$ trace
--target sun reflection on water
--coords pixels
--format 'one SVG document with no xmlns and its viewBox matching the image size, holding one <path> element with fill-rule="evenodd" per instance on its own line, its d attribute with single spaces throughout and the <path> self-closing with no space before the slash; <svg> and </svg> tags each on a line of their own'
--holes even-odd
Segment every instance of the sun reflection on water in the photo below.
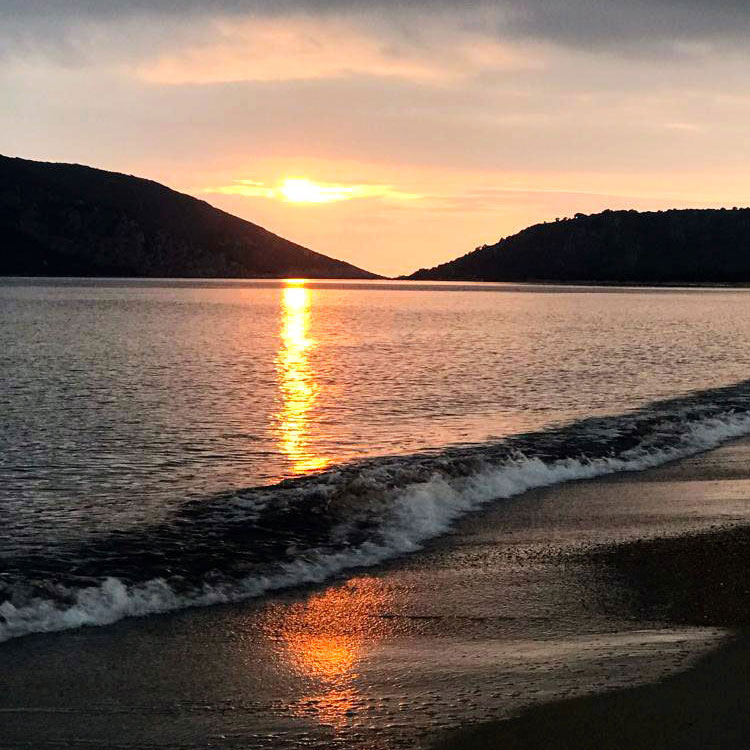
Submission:
<svg viewBox="0 0 750 750">
<path fill-rule="evenodd" d="M 310 334 L 311 312 L 311 296 L 302 279 L 289 279 L 282 292 L 281 307 L 281 344 L 276 361 L 281 399 L 281 409 L 276 416 L 280 450 L 290 461 L 295 473 L 306 473 L 324 468 L 329 463 L 328 459 L 315 453 L 310 445 L 310 413 L 318 399 L 319 387 L 308 354 L 317 344 Z"/>
</svg>

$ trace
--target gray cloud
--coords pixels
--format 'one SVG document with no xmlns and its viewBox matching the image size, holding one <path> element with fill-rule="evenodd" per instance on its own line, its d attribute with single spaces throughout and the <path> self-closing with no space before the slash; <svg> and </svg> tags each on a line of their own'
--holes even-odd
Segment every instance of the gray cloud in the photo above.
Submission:
<svg viewBox="0 0 750 750">
<path fill-rule="evenodd" d="M 562 3 L 539 0 L 526 0 L 526 2 L 513 2 L 513 11 L 506 30 L 512 33 L 581 47 L 646 46 L 667 42 L 742 42 L 750 26 L 750 5 L 741 1 L 728 1 L 708 3 L 698 0 L 594 0 L 572 0 Z"/>
<path fill-rule="evenodd" d="M 0 6 L 0 36 L 4 43 L 41 41 L 47 44 L 55 42 L 64 47 L 61 37 L 78 24 L 88 22 L 116 23 L 120 21 L 154 17 L 182 21 L 189 17 L 240 14 L 282 15 L 290 13 L 366 15 L 384 24 L 397 27 L 405 22 L 428 22 L 434 17 L 449 17 L 463 26 L 494 29 L 500 38 L 533 39 L 584 48 L 657 48 L 665 43 L 742 42 L 750 29 L 750 5 L 744 0 L 624 0 L 470 0 L 466 3 L 455 0 L 250 0 L 71 0 L 61 3 L 50 0 L 5 0 Z"/>
</svg>

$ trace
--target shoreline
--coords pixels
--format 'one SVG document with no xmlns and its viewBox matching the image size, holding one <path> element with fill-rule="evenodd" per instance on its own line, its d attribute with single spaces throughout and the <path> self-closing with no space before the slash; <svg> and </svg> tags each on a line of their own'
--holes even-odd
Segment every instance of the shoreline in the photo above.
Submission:
<svg viewBox="0 0 750 750">
<path fill-rule="evenodd" d="M 439 283 L 508 284 L 536 286 L 582 287 L 586 289 L 599 287 L 611 289 L 648 289 L 669 290 L 692 289 L 741 290 L 750 288 L 750 281 L 738 282 L 699 282 L 677 281 L 662 282 L 654 281 L 587 280 L 570 280 L 536 279 L 517 280 L 511 279 L 497 280 L 470 278 L 425 278 L 415 279 L 408 277 L 396 277 L 387 281 L 402 281 L 412 283 Z"/>
<path fill-rule="evenodd" d="M 62 282 L 66 281 L 139 282 L 201 283 L 216 282 L 261 282 L 308 281 L 314 284 L 323 282 L 365 284 L 377 282 L 415 284 L 479 284 L 496 285 L 504 284 L 522 287 L 559 287 L 566 290 L 578 287 L 585 291 L 598 288 L 617 290 L 666 290 L 670 291 L 711 290 L 721 291 L 750 289 L 750 280 L 743 282 L 700 282 L 678 281 L 662 282 L 648 281 L 588 280 L 495 280 L 466 278 L 414 279 L 407 277 L 388 277 L 375 274 L 367 277 L 353 276 L 313 276 L 293 277 L 278 275 L 239 277 L 187 276 L 127 276 L 93 275 L 84 276 L 68 275 L 0 275 L 0 280 L 11 281 L 39 281 Z"/>
<path fill-rule="evenodd" d="M 750 442 L 746 439 L 661 467 L 531 490 L 462 520 L 449 535 L 429 542 L 421 552 L 311 588 L 282 592 L 249 602 L 124 621 L 105 627 L 27 636 L 0 645 L 0 667 L 6 688 L 0 698 L 5 748 L 147 748 L 320 748 L 423 748 L 445 737 L 457 743 L 455 730 L 496 732 L 496 720 L 519 715 L 531 705 L 650 683 L 684 671 L 726 639 L 727 628 L 707 623 L 674 625 L 644 608 L 628 609 L 622 573 L 601 557 L 603 543 L 612 542 L 615 550 L 635 540 L 713 532 L 718 527 L 750 524 L 747 462 Z"/>
<path fill-rule="evenodd" d="M 601 605 L 613 611 L 637 613 L 645 621 L 666 622 L 676 626 L 713 626 L 731 630 L 729 637 L 685 670 L 645 685 L 531 706 L 513 717 L 462 728 L 439 739 L 432 745 L 433 750 L 471 750 L 499 748 L 506 750 L 540 750 L 553 746 L 562 750 L 631 750 L 635 748 L 666 748 L 743 750 L 750 735 L 750 685 L 745 677 L 750 668 L 750 526 L 744 525 L 672 536 L 641 539 L 598 547 L 582 554 L 610 578 Z"/>
</svg>

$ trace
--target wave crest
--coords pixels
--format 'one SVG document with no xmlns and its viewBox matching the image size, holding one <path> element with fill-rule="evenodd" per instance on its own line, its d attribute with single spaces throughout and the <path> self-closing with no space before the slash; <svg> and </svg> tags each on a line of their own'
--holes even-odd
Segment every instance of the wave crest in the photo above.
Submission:
<svg viewBox="0 0 750 750">
<path fill-rule="evenodd" d="M 487 444 L 449 449 L 441 453 L 378 459 L 345 466 L 326 473 L 186 505 L 170 523 L 95 541 L 90 548 L 70 550 L 63 558 L 25 557 L 2 561 L 0 571 L 0 642 L 30 633 L 109 624 L 126 617 L 142 616 L 188 607 L 241 601 L 276 589 L 320 582 L 349 569 L 370 566 L 419 549 L 422 543 L 447 531 L 459 518 L 493 501 L 511 497 L 530 489 L 618 472 L 642 470 L 710 449 L 730 439 L 750 434 L 750 383 L 659 403 L 627 415 L 586 420 L 564 427 Z"/>
</svg>

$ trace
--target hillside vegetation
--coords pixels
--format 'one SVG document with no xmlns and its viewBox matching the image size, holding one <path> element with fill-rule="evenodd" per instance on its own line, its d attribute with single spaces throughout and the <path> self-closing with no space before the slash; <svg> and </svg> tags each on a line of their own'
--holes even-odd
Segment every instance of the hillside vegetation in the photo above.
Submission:
<svg viewBox="0 0 750 750">
<path fill-rule="evenodd" d="M 608 211 L 591 215 L 578 214 L 573 218 L 535 225 L 491 245 L 485 245 L 455 260 L 413 274 L 408 278 L 438 280 L 604 282 L 617 283 L 750 283 L 750 209 L 716 210 L 670 210 L 662 212 Z"/>
</svg>

